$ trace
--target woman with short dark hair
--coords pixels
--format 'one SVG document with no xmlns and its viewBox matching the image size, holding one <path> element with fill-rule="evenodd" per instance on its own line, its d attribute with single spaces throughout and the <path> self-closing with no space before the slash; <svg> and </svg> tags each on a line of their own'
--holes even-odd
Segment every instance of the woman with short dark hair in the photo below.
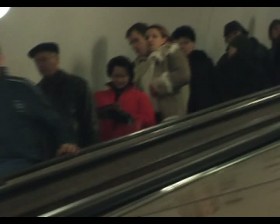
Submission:
<svg viewBox="0 0 280 224">
<path fill-rule="evenodd" d="M 94 96 L 94 100 L 97 108 L 97 113 L 99 118 L 100 140 L 104 141 L 123 136 L 151 126 L 155 124 L 155 115 L 153 107 L 147 95 L 135 87 L 133 83 L 134 67 L 130 60 L 122 55 L 111 59 L 107 66 L 107 73 L 111 81 L 107 85 L 109 88 L 105 90 L 96 92 Z"/>
</svg>

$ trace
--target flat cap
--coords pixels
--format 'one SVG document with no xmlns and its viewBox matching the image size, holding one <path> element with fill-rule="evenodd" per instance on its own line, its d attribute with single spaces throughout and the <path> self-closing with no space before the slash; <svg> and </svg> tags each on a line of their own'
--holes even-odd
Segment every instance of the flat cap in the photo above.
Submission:
<svg viewBox="0 0 280 224">
<path fill-rule="evenodd" d="M 28 53 L 28 55 L 30 58 L 34 58 L 36 54 L 40 53 L 41 52 L 53 52 L 58 54 L 59 52 L 59 47 L 57 43 L 51 42 L 47 42 L 45 43 L 41 43 L 32 48 Z"/>
</svg>

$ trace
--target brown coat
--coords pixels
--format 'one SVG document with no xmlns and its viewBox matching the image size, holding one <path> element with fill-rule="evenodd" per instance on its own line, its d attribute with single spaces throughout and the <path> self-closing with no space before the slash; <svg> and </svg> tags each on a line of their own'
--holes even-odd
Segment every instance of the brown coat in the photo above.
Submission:
<svg viewBox="0 0 280 224">
<path fill-rule="evenodd" d="M 189 84 L 191 75 L 190 68 L 188 61 L 179 48 L 177 44 L 166 44 L 158 50 L 151 53 L 147 59 L 137 59 L 135 62 L 135 78 L 134 80 L 137 86 L 147 93 L 151 98 L 155 108 L 157 111 L 162 113 L 164 119 L 173 116 L 184 116 L 187 112 L 187 107 L 189 96 Z M 149 87 L 151 84 L 158 92 L 158 97 L 153 97 L 150 92 Z"/>
</svg>

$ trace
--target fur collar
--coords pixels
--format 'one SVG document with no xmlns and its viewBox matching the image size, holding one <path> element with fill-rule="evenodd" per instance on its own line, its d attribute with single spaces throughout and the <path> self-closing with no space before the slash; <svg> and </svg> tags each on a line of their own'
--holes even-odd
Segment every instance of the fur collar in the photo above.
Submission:
<svg viewBox="0 0 280 224">
<path fill-rule="evenodd" d="M 166 44 L 162 46 L 157 50 L 152 52 L 149 56 L 148 58 L 151 59 L 155 59 L 155 60 L 160 62 L 164 61 L 165 57 L 168 55 L 173 53 L 179 49 L 179 48 L 178 44 L 174 43 L 170 44 Z"/>
</svg>

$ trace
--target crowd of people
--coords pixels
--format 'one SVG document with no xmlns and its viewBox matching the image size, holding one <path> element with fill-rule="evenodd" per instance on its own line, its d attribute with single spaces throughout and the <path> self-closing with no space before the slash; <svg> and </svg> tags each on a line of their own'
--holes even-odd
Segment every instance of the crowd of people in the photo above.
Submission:
<svg viewBox="0 0 280 224">
<path fill-rule="evenodd" d="M 3 104 L 0 111 L 0 177 L 4 177 L 29 167 L 40 162 L 62 155 L 76 155 L 84 148 L 99 142 L 111 140 L 152 126 L 171 119 L 176 119 L 226 101 L 230 100 L 280 84 L 280 20 L 272 20 L 268 30 L 268 35 L 271 41 L 271 49 L 268 49 L 254 37 L 237 21 L 231 21 L 224 26 L 224 39 L 227 45 L 226 51 L 215 65 L 205 51 L 196 49 L 196 33 L 192 27 L 186 25 L 178 27 L 170 35 L 166 28 L 159 24 L 148 25 L 144 23 L 135 23 L 127 31 L 125 36 L 137 57 L 132 61 L 123 54 L 110 59 L 107 65 L 107 74 L 110 80 L 103 91 L 91 92 L 86 80 L 76 75 L 67 72 L 59 67 L 59 45 L 53 42 L 41 43 L 32 48 L 27 54 L 34 62 L 42 78 L 36 85 L 25 79 L 10 75 L 4 61 L 4 56 L 0 54 L 0 99 Z"/>
</svg>

